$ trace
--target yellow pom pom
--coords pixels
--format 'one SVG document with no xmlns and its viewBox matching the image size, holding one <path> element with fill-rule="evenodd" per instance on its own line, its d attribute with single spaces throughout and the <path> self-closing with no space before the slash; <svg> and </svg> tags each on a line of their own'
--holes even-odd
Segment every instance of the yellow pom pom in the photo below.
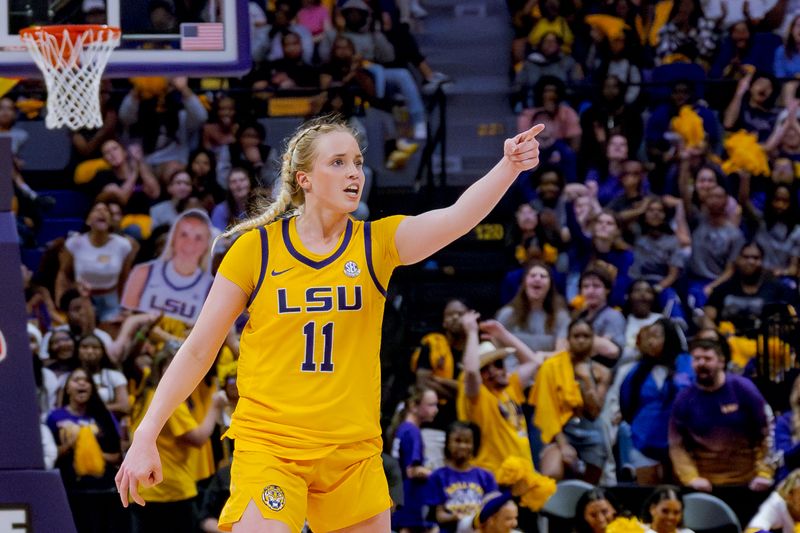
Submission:
<svg viewBox="0 0 800 533">
<path fill-rule="evenodd" d="M 724 172 L 729 173 L 743 170 L 755 176 L 769 176 L 771 172 L 766 152 L 758 142 L 756 134 L 740 130 L 727 138 L 724 142 L 724 147 L 730 158 L 723 163 L 722 168 Z"/>
<path fill-rule="evenodd" d="M 145 100 L 166 94 L 169 88 L 169 83 L 166 77 L 132 77 L 130 81 L 134 89 L 140 98 Z"/>
<path fill-rule="evenodd" d="M 512 456 L 505 459 L 496 474 L 497 485 L 511 486 L 514 494 L 520 497 L 520 504 L 534 511 L 539 511 L 556 490 L 556 483 L 553 479 L 536 472 L 530 462 L 517 456 Z"/>
<path fill-rule="evenodd" d="M 557 487 L 556 480 L 533 471 L 528 477 L 527 481 L 528 485 L 528 489 L 522 496 L 520 500 L 520 504 L 535 512 L 541 510 L 552 495 L 556 492 Z"/>
<path fill-rule="evenodd" d="M 671 122 L 671 129 L 676 133 L 682 137 L 685 147 L 693 148 L 700 147 L 703 143 L 705 139 L 705 133 L 702 118 L 688 104 L 681 107 L 677 117 L 673 118 Z"/>
<path fill-rule="evenodd" d="M 496 480 L 499 485 L 511 486 L 525 477 L 527 473 L 532 470 L 532 466 L 526 463 L 526 461 L 519 457 L 515 456 L 510 456 L 504 460 L 500 468 L 496 474 Z"/>
<path fill-rule="evenodd" d="M 88 476 L 101 477 L 105 471 L 105 460 L 102 454 L 102 451 L 91 427 L 86 425 L 80 427 L 74 449 L 74 455 L 73 466 L 75 471 L 78 476 Z"/>
<path fill-rule="evenodd" d="M 543 255 L 543 259 L 546 263 L 554 265 L 558 259 L 558 249 L 548 243 L 545 243 L 542 248 Z"/>
<path fill-rule="evenodd" d="M 647 529 L 635 518 L 626 518 L 620 517 L 611 522 L 606 528 L 606 533 L 642 533 Z"/>
</svg>

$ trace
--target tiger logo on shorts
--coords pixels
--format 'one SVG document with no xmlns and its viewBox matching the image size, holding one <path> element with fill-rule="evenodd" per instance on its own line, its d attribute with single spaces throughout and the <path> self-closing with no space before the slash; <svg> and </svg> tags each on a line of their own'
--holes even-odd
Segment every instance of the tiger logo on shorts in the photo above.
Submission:
<svg viewBox="0 0 800 533">
<path fill-rule="evenodd" d="M 283 491 L 278 485 L 269 485 L 262 491 L 262 502 L 273 511 L 279 511 L 283 509 L 285 505 L 285 496 Z"/>
</svg>

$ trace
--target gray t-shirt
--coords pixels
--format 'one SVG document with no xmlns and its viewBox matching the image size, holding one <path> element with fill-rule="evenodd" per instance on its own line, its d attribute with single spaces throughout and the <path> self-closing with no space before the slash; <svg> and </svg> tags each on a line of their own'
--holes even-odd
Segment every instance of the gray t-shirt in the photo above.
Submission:
<svg viewBox="0 0 800 533">
<path fill-rule="evenodd" d="M 557 310 L 552 330 L 548 332 L 546 327 L 547 315 L 543 310 L 538 309 L 530 311 L 525 327 L 520 327 L 515 322 L 512 315 L 514 310 L 509 306 L 505 306 L 497 312 L 496 319 L 534 351 L 552 351 L 556 349 L 556 340 L 567 338 L 567 330 L 570 320 L 569 313 L 565 309 Z"/>
<path fill-rule="evenodd" d="M 800 226 L 796 226 L 790 231 L 786 224 L 778 221 L 770 230 L 762 220 L 755 235 L 755 241 L 764 249 L 763 267 L 770 270 L 787 268 L 790 264 L 792 257 L 800 256 Z"/>
<path fill-rule="evenodd" d="M 622 313 L 611 307 L 606 306 L 593 319 L 589 319 L 592 325 L 595 335 L 608 338 L 618 346 L 619 346 L 621 351 L 625 345 L 625 339 L 626 321 Z"/>
<path fill-rule="evenodd" d="M 727 265 L 735 260 L 744 244 L 745 240 L 743 235 L 739 228 L 728 222 L 720 226 L 712 226 L 705 215 L 700 215 L 692 233 L 692 252 L 689 262 L 689 271 L 693 276 L 712 280 L 721 275 Z"/>
<path fill-rule="evenodd" d="M 671 266 L 681 269 L 685 268 L 685 259 L 681 251 L 680 243 L 675 235 L 663 235 L 657 238 L 647 235 L 642 235 L 636 239 L 634 247 L 634 262 L 629 272 L 632 279 L 642 278 L 655 283 L 660 281 L 666 277 Z"/>
</svg>

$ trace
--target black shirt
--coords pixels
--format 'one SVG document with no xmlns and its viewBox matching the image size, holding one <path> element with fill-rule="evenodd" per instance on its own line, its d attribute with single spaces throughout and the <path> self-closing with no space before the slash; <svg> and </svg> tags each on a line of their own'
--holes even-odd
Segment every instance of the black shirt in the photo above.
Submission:
<svg viewBox="0 0 800 533">
<path fill-rule="evenodd" d="M 741 282 L 737 275 L 732 279 L 714 289 L 708 300 L 707 305 L 717 310 L 717 322 L 728 321 L 732 323 L 738 333 L 747 335 L 749 331 L 757 326 L 757 320 L 761 315 L 766 305 L 780 303 L 795 305 L 795 299 L 790 289 L 778 281 L 770 280 L 765 280 L 754 294 L 747 294 L 743 291 Z"/>
</svg>

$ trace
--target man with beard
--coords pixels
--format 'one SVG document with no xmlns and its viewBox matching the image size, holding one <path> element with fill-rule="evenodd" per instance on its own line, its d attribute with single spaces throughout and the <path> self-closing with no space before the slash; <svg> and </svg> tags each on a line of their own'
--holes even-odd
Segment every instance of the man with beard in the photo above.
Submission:
<svg viewBox="0 0 800 533">
<path fill-rule="evenodd" d="M 695 383 L 679 393 L 674 402 L 669 429 L 669 453 L 675 473 L 682 485 L 699 491 L 710 492 L 716 485 L 746 485 L 753 491 L 765 491 L 771 487 L 774 468 L 768 463 L 771 438 L 771 411 L 754 384 L 741 376 L 725 373 L 726 359 L 718 342 L 705 339 L 695 339 L 691 344 L 692 367 L 696 377 Z"/>
<path fill-rule="evenodd" d="M 712 292 L 704 309 L 708 327 L 712 327 L 722 321 L 730 321 L 739 335 L 749 336 L 757 326 L 759 318 L 766 305 L 782 303 L 789 305 L 795 305 L 794 293 L 781 283 L 768 278 L 762 266 L 764 252 L 760 245 L 751 241 L 742 248 L 735 262 L 735 272 L 730 280 L 720 285 Z"/>
<path fill-rule="evenodd" d="M 543 360 L 542 352 L 534 352 L 496 320 L 489 320 L 478 323 L 479 314 L 474 311 L 466 311 L 461 319 L 466 339 L 463 358 L 463 375 L 459 378 L 457 404 L 459 420 L 476 423 L 480 430 L 480 445 L 473 464 L 496 473 L 505 458 L 515 455 L 533 464 L 526 420 L 522 407 L 525 400 L 523 389 L 528 386 Z M 504 359 L 512 353 L 519 359 L 519 366 L 511 373 L 506 371 Z M 480 342 L 479 336 L 491 337 L 494 342 Z"/>
</svg>

